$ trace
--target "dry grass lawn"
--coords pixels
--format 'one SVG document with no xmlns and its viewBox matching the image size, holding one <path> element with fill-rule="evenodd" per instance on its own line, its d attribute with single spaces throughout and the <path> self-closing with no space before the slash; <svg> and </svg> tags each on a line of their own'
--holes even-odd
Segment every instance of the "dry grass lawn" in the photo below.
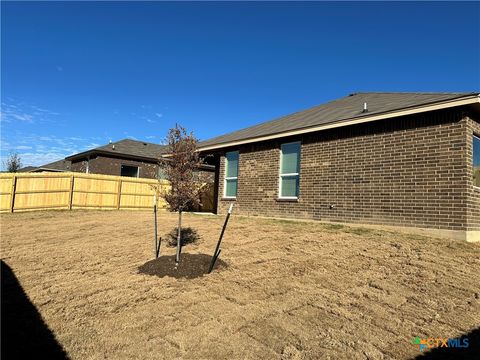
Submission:
<svg viewBox="0 0 480 360">
<path fill-rule="evenodd" d="M 162 247 L 162 257 L 154 263 L 152 214 L 148 212 L 106 211 L 49 211 L 1 215 L 1 247 L 3 260 L 14 272 L 25 292 L 68 355 L 74 359 L 149 359 L 174 358 L 197 359 L 328 359 L 410 359 L 420 353 L 410 342 L 412 337 L 456 337 L 480 327 L 480 245 L 354 227 L 236 217 L 232 217 L 224 239 L 221 256 L 222 266 L 209 275 L 201 276 L 213 252 L 224 218 L 189 214 L 184 217 L 184 224 L 197 230 L 201 237 L 200 243 L 184 247 L 184 268 L 174 271 L 172 263 L 173 248 Z M 176 214 L 159 213 L 159 234 L 168 233 L 176 223 Z"/>
</svg>

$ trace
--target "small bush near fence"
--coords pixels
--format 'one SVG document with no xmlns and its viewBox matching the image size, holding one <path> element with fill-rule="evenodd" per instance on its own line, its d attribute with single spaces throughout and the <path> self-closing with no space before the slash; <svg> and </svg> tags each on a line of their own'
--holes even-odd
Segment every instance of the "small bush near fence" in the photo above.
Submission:
<svg viewBox="0 0 480 360">
<path fill-rule="evenodd" d="M 181 245 L 184 246 L 188 244 L 196 243 L 200 240 L 200 236 L 196 230 L 190 227 L 181 227 Z M 177 243 L 177 239 L 178 227 L 174 227 L 166 236 L 167 244 L 170 247 L 176 247 Z"/>
</svg>

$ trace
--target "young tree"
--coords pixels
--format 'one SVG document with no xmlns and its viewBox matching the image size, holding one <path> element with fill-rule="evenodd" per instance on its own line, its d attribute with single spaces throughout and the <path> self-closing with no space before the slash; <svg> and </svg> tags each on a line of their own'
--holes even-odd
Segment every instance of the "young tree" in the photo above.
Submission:
<svg viewBox="0 0 480 360">
<path fill-rule="evenodd" d="M 180 259 L 181 243 L 181 228 L 182 212 L 193 206 L 201 205 L 200 200 L 200 196 L 204 183 L 201 173 L 198 171 L 203 162 L 197 151 L 198 140 L 194 137 L 193 133 L 187 134 L 186 130 L 177 123 L 175 127 L 170 129 L 167 136 L 168 148 L 167 155 L 159 159 L 159 164 L 164 173 L 165 179 L 169 181 L 170 187 L 161 194 L 169 206 L 169 211 L 177 211 L 179 215 L 177 237 L 176 264 L 178 265 Z"/>
<path fill-rule="evenodd" d="M 11 153 L 8 157 L 4 162 L 4 166 L 7 170 L 9 172 L 17 172 L 22 166 L 22 164 L 20 156 L 16 153 Z"/>
</svg>

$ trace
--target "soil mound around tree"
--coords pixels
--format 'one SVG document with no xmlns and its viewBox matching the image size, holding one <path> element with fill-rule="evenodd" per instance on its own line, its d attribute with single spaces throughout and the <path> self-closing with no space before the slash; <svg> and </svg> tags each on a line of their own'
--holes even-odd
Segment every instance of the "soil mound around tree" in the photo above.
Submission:
<svg viewBox="0 0 480 360">
<path fill-rule="evenodd" d="M 186 253 L 181 255 L 181 259 L 177 268 L 175 265 L 175 255 L 167 256 L 161 256 L 158 258 L 147 262 L 138 268 L 139 272 L 148 275 L 162 277 L 168 277 L 190 279 L 197 278 L 207 274 L 212 259 L 212 255 L 202 254 L 192 254 Z M 228 267 L 227 263 L 218 258 L 215 264 L 214 272 L 224 269 Z"/>
</svg>

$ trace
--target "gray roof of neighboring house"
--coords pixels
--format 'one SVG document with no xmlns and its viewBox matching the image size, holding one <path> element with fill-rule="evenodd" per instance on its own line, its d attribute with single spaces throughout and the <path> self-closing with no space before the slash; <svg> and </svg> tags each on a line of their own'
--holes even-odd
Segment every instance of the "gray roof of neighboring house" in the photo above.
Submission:
<svg viewBox="0 0 480 360">
<path fill-rule="evenodd" d="M 301 129 L 343 121 L 398 110 L 466 97 L 479 94 L 474 92 L 466 93 L 410 93 L 376 92 L 366 92 L 364 93 L 357 93 L 305 110 L 293 113 L 271 121 L 266 122 L 203 141 L 199 145 L 200 149 L 203 147 L 219 145 L 231 142 L 278 134 L 288 131 Z M 368 108 L 368 112 L 363 112 L 364 103 L 367 103 Z"/>
<path fill-rule="evenodd" d="M 63 171 L 70 171 L 71 161 L 63 159 L 53 162 L 38 167 L 33 171 L 44 169 L 48 170 Z"/>
<path fill-rule="evenodd" d="M 88 155 L 92 155 L 96 153 L 100 154 L 120 156 L 121 157 L 128 157 L 148 159 L 157 159 L 164 153 L 167 148 L 166 146 L 147 142 L 128 139 L 125 139 L 102 146 L 77 154 L 66 157 L 66 159 L 71 160 L 87 157 Z"/>
<path fill-rule="evenodd" d="M 21 168 L 17 171 L 20 172 L 30 172 L 30 171 L 35 169 L 38 167 L 32 166 L 27 166 L 22 168 Z"/>
<path fill-rule="evenodd" d="M 51 171 L 70 171 L 71 161 L 63 159 L 43 165 L 37 167 L 33 166 L 27 166 L 19 170 L 19 172 L 37 172 L 50 170 Z"/>
</svg>

